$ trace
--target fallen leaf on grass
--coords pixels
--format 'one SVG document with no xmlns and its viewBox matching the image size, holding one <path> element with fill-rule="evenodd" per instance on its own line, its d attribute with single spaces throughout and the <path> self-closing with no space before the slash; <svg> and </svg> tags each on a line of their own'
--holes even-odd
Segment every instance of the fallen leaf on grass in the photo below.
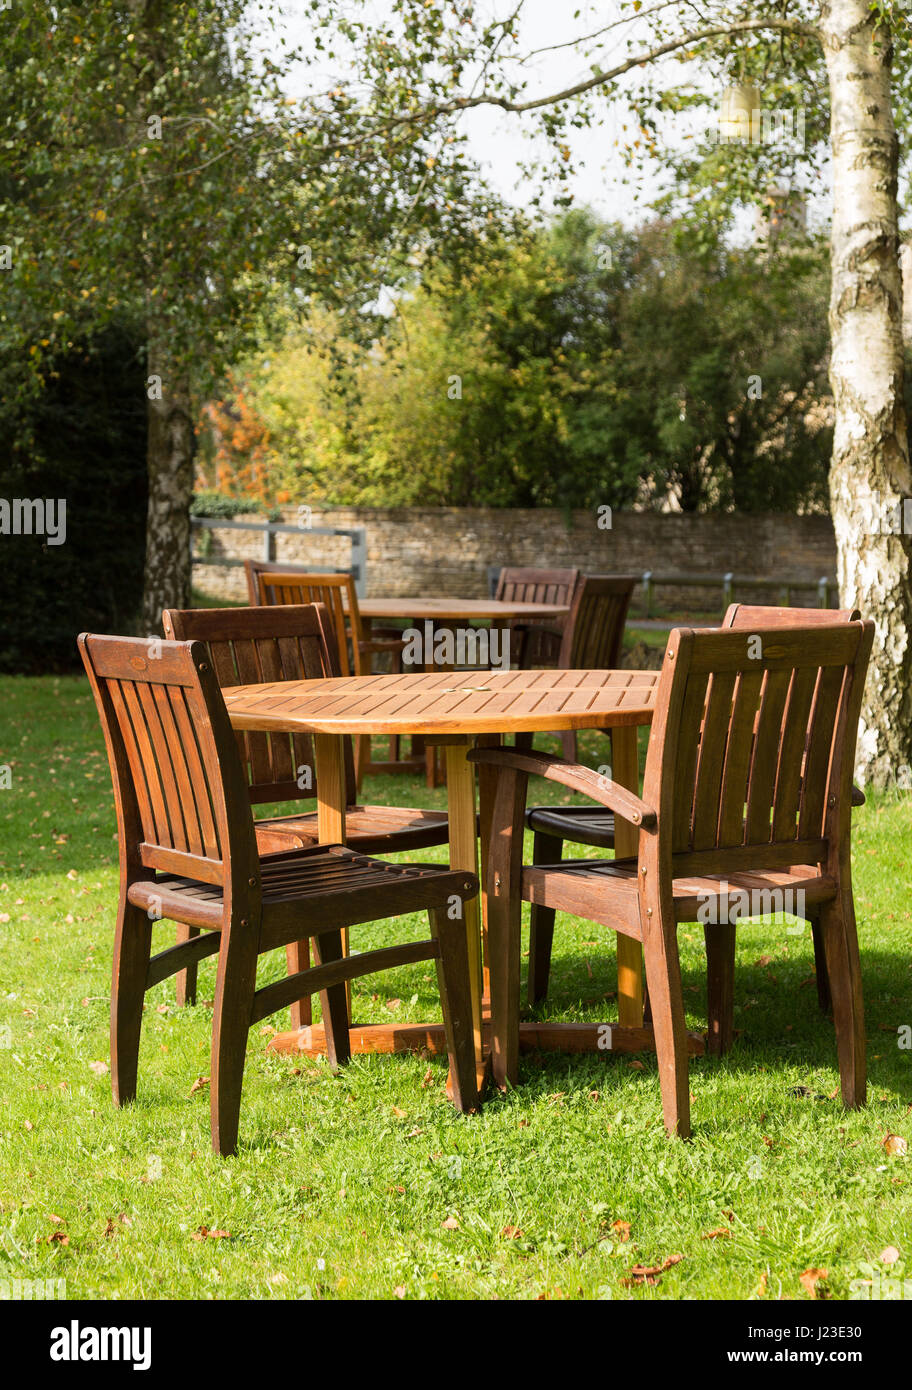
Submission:
<svg viewBox="0 0 912 1390">
<path fill-rule="evenodd" d="M 907 1156 L 908 1148 L 907 1140 L 903 1136 L 891 1134 L 888 1134 L 883 1142 L 883 1147 L 886 1153 L 891 1156 L 903 1157 Z"/>
<path fill-rule="evenodd" d="M 618 1240 L 621 1244 L 630 1240 L 631 1223 L 618 1219 L 611 1223 L 610 1229 L 615 1232 Z"/>
<path fill-rule="evenodd" d="M 505 1239 L 520 1239 L 523 1235 L 522 1229 L 509 1225 L 503 1228 L 500 1233 L 501 1237 Z"/>
<path fill-rule="evenodd" d="M 65 1247 L 70 1245 L 70 1236 L 62 1231 L 54 1231 L 47 1236 L 47 1244 L 59 1244 Z"/>
<path fill-rule="evenodd" d="M 394 998 L 386 1001 L 385 1007 L 390 1011 L 395 1011 L 400 1006 L 402 1001 L 398 998 Z"/>
<path fill-rule="evenodd" d="M 642 1071 L 646 1069 L 644 1064 L 638 1060 L 634 1059 L 626 1064 L 631 1069 Z"/>
<path fill-rule="evenodd" d="M 459 1230 L 459 1222 L 455 1216 L 450 1216 L 440 1224 L 442 1228 L 448 1230 Z"/>
<path fill-rule="evenodd" d="M 230 1238 L 229 1231 L 212 1229 L 202 1225 L 198 1230 L 192 1233 L 191 1238 L 195 1241 L 200 1242 L 207 1239 Z"/>
<path fill-rule="evenodd" d="M 882 1264 L 891 1265 L 897 1262 L 900 1258 L 900 1251 L 894 1246 L 887 1246 L 881 1253 L 879 1257 Z"/>
<path fill-rule="evenodd" d="M 404 1299 L 406 1294 L 406 1290 L 404 1285 L 399 1285 L 394 1288 L 394 1293 L 396 1297 L 400 1299 Z"/>
<path fill-rule="evenodd" d="M 635 1265 L 631 1268 L 629 1277 L 621 1281 L 622 1286 L 631 1287 L 643 1284 L 651 1286 L 657 1284 L 662 1273 L 683 1260 L 684 1255 L 679 1253 L 667 1257 L 665 1261 L 656 1266 Z"/>
<path fill-rule="evenodd" d="M 190 1091 L 191 1095 L 209 1085 L 210 1083 L 210 1076 L 199 1076 L 192 1084 Z"/>
<path fill-rule="evenodd" d="M 98 1078 L 109 1073 L 109 1064 L 103 1061 L 92 1061 L 88 1064 L 90 1069 Z"/>
<path fill-rule="evenodd" d="M 421 1088 L 425 1089 L 432 1085 L 433 1079 L 433 1073 L 432 1068 L 428 1066 L 421 1082 Z"/>
<path fill-rule="evenodd" d="M 808 1268 L 799 1275 L 799 1281 L 812 1299 L 817 1299 L 817 1283 L 825 1281 L 828 1277 L 828 1273 L 826 1269 L 818 1268 Z"/>
<path fill-rule="evenodd" d="M 768 1277 L 766 1271 L 761 1273 L 757 1289 L 757 1296 L 759 1297 L 764 1295 L 767 1290 Z"/>
<path fill-rule="evenodd" d="M 407 1117 L 407 1112 L 404 1110 L 394 1105 L 391 1108 L 394 1115 L 398 1118 L 403 1118 L 403 1119 Z"/>
<path fill-rule="evenodd" d="M 720 1238 L 730 1238 L 732 1234 L 731 1230 L 727 1227 L 724 1228 L 720 1227 L 705 1233 L 701 1234 L 700 1239 L 705 1240 L 710 1240 Z"/>
<path fill-rule="evenodd" d="M 48 1213 L 48 1219 L 57 1224 L 65 1224 L 65 1219 L 56 1214 L 52 1213 Z"/>
</svg>

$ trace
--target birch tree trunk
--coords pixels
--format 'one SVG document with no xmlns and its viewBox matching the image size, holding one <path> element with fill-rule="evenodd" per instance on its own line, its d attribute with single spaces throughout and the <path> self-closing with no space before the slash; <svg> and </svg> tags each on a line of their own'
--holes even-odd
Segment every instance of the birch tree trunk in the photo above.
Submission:
<svg viewBox="0 0 912 1390">
<path fill-rule="evenodd" d="M 190 532 L 189 509 L 193 492 L 195 440 L 189 385 L 183 372 L 169 370 L 166 356 L 158 352 L 150 336 L 148 389 L 148 438 L 147 455 L 149 487 L 142 620 L 144 634 L 160 634 L 163 607 L 189 607 L 191 594 Z"/>
<path fill-rule="evenodd" d="M 902 301 L 897 202 L 898 143 L 892 116 L 891 91 L 892 48 L 887 27 L 876 32 L 868 0 L 835 0 L 821 5 L 820 34 L 829 76 L 834 200 L 830 318 L 832 345 L 830 376 L 835 404 L 835 439 L 830 474 L 830 502 L 837 543 L 839 587 L 843 606 L 856 606 L 876 621 L 876 633 L 859 732 L 857 778 L 883 785 L 912 766 L 912 539 L 897 526 L 897 505 L 912 492 L 903 392 Z"/>
</svg>

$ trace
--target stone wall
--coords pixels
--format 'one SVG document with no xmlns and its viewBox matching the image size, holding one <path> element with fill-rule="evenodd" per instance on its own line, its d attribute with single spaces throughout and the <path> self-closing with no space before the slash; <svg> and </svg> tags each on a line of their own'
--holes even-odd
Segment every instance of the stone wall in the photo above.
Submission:
<svg viewBox="0 0 912 1390">
<path fill-rule="evenodd" d="M 311 515 L 313 526 L 365 526 L 368 544 L 368 593 L 373 596 L 448 595 L 485 597 L 489 565 L 578 566 L 585 572 L 602 573 L 722 575 L 727 572 L 751 578 L 803 580 L 814 586 L 822 576 L 835 576 L 836 556 L 832 525 L 828 517 L 780 515 L 615 513 L 610 529 L 600 529 L 595 512 L 574 511 L 569 517 L 550 509 L 431 508 L 423 509 L 331 509 Z M 304 529 L 274 536 L 276 560 L 342 568 L 349 563 L 349 539 L 316 535 Z M 213 597 L 245 599 L 243 569 L 200 564 L 194 566 L 194 586 Z M 218 528 L 210 530 L 212 554 L 259 558 L 263 556 L 263 532 L 232 532 Z M 662 588 L 657 589 L 658 606 L 712 610 L 721 605 L 721 590 Z M 735 583 L 736 599 L 778 603 L 776 592 Z M 810 589 L 792 592 L 792 603 L 814 604 L 817 595 Z M 290 508 L 283 519 L 294 524 L 298 513 Z M 262 516 L 236 519 L 262 521 Z"/>
</svg>

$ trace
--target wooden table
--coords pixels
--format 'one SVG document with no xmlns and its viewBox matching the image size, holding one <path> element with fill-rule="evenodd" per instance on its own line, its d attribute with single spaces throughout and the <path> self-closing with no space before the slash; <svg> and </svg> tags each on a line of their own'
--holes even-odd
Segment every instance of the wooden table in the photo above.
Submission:
<svg viewBox="0 0 912 1390">
<path fill-rule="evenodd" d="M 318 804 L 319 837 L 322 842 L 345 842 L 345 791 L 341 735 L 418 733 L 446 747 L 451 867 L 478 872 L 474 770 L 466 755 L 475 741 L 497 745 L 502 734 L 594 728 L 610 731 L 612 742 L 612 778 L 638 791 L 637 728 L 650 723 L 658 673 L 602 670 L 547 670 L 539 671 L 442 671 L 285 682 L 234 687 L 223 691 L 233 726 L 239 729 L 309 732 L 313 737 Z M 643 1028 L 642 953 L 638 941 L 617 936 L 619 1023 L 610 1025 L 561 1023 L 522 1025 L 522 1045 L 576 1051 L 597 1050 L 636 1051 L 651 1045 L 651 1030 Z M 442 1025 L 352 1025 L 352 1052 L 443 1049 Z M 476 899 L 465 904 L 476 1048 L 480 1063 L 483 1057 L 483 984 L 480 903 Z M 272 1039 L 273 1050 L 318 1053 L 322 1050 L 322 1027 L 314 1025 Z M 494 774 L 480 768 L 482 859 L 489 831 Z M 616 854 L 623 856 L 636 853 L 637 829 L 618 818 L 616 825 Z"/>
<path fill-rule="evenodd" d="M 431 620 L 435 622 L 473 622 L 488 621 L 500 623 L 523 619 L 545 621 L 563 618 L 569 613 L 569 607 L 542 603 L 510 602 L 493 599 L 470 599 L 455 597 L 413 597 L 397 598 L 382 597 L 359 599 L 358 606 L 362 620 L 384 619 L 391 620 Z"/>
</svg>

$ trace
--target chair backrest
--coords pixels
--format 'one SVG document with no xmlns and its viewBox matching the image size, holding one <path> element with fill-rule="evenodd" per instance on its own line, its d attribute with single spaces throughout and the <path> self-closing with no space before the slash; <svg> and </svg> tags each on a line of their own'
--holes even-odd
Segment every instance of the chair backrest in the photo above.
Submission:
<svg viewBox="0 0 912 1390">
<path fill-rule="evenodd" d="M 827 625 L 699 631 L 678 628 L 670 633 L 658 689 L 644 785 L 644 799 L 658 810 L 662 851 L 675 874 L 720 873 L 821 862 L 848 837 L 851 782 L 860 703 L 873 635 L 873 624 L 853 621 Z"/>
<path fill-rule="evenodd" d="M 354 580 L 350 574 L 310 574 L 281 571 L 273 572 L 260 570 L 257 576 L 260 606 L 323 604 L 329 612 L 338 650 L 340 671 L 343 676 L 362 674 L 360 646 L 362 635 L 360 613 Z"/>
<path fill-rule="evenodd" d="M 150 869 L 177 874 L 222 887 L 228 912 L 233 899 L 249 895 L 249 884 L 259 882 L 259 866 L 252 820 L 242 771 L 227 712 L 204 644 L 82 634 L 77 640 L 103 725 L 118 814 L 122 877 L 131 882 Z"/>
<path fill-rule="evenodd" d="M 564 669 L 613 669 L 619 666 L 624 629 L 632 594 L 639 579 L 631 576 L 583 575 L 577 587 L 565 628 L 558 665 Z"/>
<path fill-rule="evenodd" d="M 733 603 L 728 608 L 721 624 L 723 628 L 743 629 L 756 627 L 773 628 L 793 626 L 806 627 L 853 621 L 858 621 L 862 615 L 858 609 L 826 609 L 816 608 L 770 607 Z"/>
<path fill-rule="evenodd" d="M 166 637 L 205 643 L 216 678 L 221 688 L 275 681 L 333 677 L 340 675 L 335 636 L 329 613 L 323 604 L 223 609 L 164 610 L 163 623 Z M 315 766 L 311 736 L 236 730 L 236 737 L 252 803 L 313 799 L 316 795 Z M 347 805 L 356 801 L 354 769 L 350 739 L 345 739 L 345 768 Z M 302 768 L 310 768 L 309 779 L 300 772 Z"/>
<path fill-rule="evenodd" d="M 528 567 L 508 567 L 500 570 L 494 597 L 499 601 L 530 602 L 569 606 L 580 577 L 580 570 L 576 568 L 563 568 L 543 569 Z"/>
<path fill-rule="evenodd" d="M 248 595 L 248 601 L 251 606 L 258 606 L 261 602 L 258 578 L 260 574 L 269 574 L 273 573 L 306 575 L 314 572 L 308 566 L 279 561 L 267 561 L 247 559 L 243 562 Z"/>
</svg>

